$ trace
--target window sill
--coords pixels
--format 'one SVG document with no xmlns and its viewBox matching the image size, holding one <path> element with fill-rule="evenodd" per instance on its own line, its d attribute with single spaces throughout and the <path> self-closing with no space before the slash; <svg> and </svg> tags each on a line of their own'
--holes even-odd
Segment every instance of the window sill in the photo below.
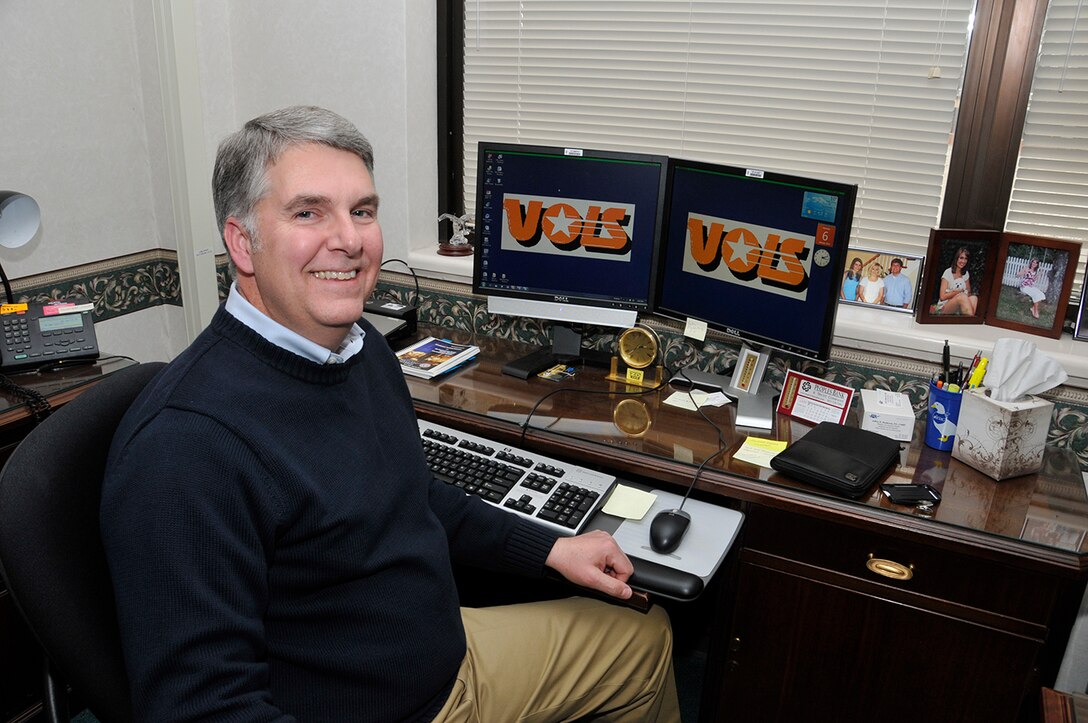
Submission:
<svg viewBox="0 0 1088 723">
<path fill-rule="evenodd" d="M 1075 341 L 1068 335 L 1055 339 L 1023 334 L 1015 331 L 979 324 L 917 324 L 912 315 L 843 304 L 838 308 L 834 343 L 839 347 L 930 362 L 940 362 L 945 339 L 949 342 L 953 363 L 970 362 L 976 352 L 990 353 L 997 339 L 1008 337 L 1023 337 L 1032 340 L 1040 351 L 1052 357 L 1065 369 L 1069 376 L 1064 386 L 1088 389 L 1088 343 Z M 412 250 L 406 260 L 418 275 L 471 285 L 473 256 L 455 257 L 439 256 L 435 249 Z"/>
<path fill-rule="evenodd" d="M 839 305 L 836 322 L 835 345 L 845 348 L 856 349 L 872 353 L 886 353 L 908 358 L 934 362 L 940 362 L 945 339 L 949 343 L 953 363 L 969 362 L 979 350 L 985 355 L 992 351 L 996 340 L 1008 337 L 1029 339 L 1035 343 L 1039 351 L 1051 357 L 1063 367 L 1070 378 L 1064 383 L 1066 387 L 1088 388 L 1088 344 L 1073 340 L 1069 334 L 1053 339 L 980 324 L 918 324 L 911 315 L 851 305 Z"/>
</svg>

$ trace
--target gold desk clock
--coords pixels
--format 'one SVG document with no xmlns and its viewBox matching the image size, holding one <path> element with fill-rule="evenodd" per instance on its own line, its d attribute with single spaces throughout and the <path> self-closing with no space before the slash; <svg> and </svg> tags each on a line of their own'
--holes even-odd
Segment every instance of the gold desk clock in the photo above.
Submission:
<svg viewBox="0 0 1088 723">
<path fill-rule="evenodd" d="M 617 353 L 611 358 L 611 370 L 606 379 L 646 388 L 652 388 L 659 384 L 663 376 L 662 367 L 657 363 L 660 352 L 660 341 L 658 335 L 650 327 L 638 325 L 624 330 L 617 339 L 616 346 Z"/>
</svg>

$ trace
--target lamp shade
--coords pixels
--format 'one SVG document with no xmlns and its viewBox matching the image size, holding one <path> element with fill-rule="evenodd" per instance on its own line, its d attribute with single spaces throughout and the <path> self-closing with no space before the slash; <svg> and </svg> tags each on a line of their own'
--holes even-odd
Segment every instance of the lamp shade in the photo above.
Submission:
<svg viewBox="0 0 1088 723">
<path fill-rule="evenodd" d="M 29 242 L 35 235 L 40 227 L 41 217 L 39 206 L 33 198 L 24 194 L 13 191 L 0 191 L 0 246 L 11 248 L 19 247 Z"/>
</svg>

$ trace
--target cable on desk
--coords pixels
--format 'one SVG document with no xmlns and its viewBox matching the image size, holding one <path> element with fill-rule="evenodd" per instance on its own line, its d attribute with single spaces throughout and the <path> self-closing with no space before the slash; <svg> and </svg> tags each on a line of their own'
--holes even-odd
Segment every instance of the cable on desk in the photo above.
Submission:
<svg viewBox="0 0 1088 723">
<path fill-rule="evenodd" d="M 623 392 L 612 390 L 589 389 L 577 387 L 561 387 L 551 391 L 539 398 L 529 411 L 521 425 L 521 432 L 518 445 L 524 448 L 526 435 L 531 417 L 545 400 L 554 395 L 561 392 L 576 392 L 588 394 L 599 394 L 629 396 L 635 397 L 657 392 L 669 384 L 675 373 L 666 367 L 665 378 L 657 386 L 632 392 Z M 686 393 L 700 416 L 715 430 L 718 440 L 718 449 L 711 455 L 705 458 L 696 470 L 677 509 L 682 509 L 684 504 L 690 495 L 707 464 L 718 457 L 726 451 L 728 447 L 721 429 L 703 411 L 692 393 L 694 385 L 681 368 L 678 375 L 689 383 L 689 387 Z"/>
<path fill-rule="evenodd" d="M 382 262 L 381 268 L 383 268 L 390 263 L 399 263 L 405 266 L 412 275 L 414 282 L 414 299 L 411 303 L 418 308 L 420 303 L 420 286 L 418 277 L 414 268 L 405 261 L 398 258 L 391 258 Z"/>
<path fill-rule="evenodd" d="M 36 390 L 17 384 L 6 375 L 0 374 L 0 390 L 22 399 L 30 410 L 36 422 L 39 423 L 51 414 L 52 408 L 47 398 Z"/>
<path fill-rule="evenodd" d="M 681 510 L 695 486 L 697 481 L 705 467 L 709 462 L 722 454 L 728 447 L 721 429 L 705 414 L 693 395 L 694 384 L 681 368 L 679 375 L 690 384 L 687 393 L 699 415 L 716 431 L 718 439 L 718 450 L 704 459 L 697 469 L 680 503 L 676 509 Z"/>
<path fill-rule="evenodd" d="M 521 424 L 521 433 L 519 439 L 519 445 L 524 446 L 529 423 L 531 418 L 542 403 L 551 396 L 563 392 L 576 392 L 590 394 L 629 396 L 641 396 L 658 391 L 666 386 L 671 376 L 671 371 L 662 382 L 654 387 L 632 392 L 609 390 L 591 389 L 576 387 L 559 387 L 541 396 L 532 407 Z"/>
</svg>

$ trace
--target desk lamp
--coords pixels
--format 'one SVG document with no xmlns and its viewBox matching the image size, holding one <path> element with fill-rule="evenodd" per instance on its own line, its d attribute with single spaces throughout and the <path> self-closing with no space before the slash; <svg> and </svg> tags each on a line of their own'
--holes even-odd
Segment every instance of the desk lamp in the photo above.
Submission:
<svg viewBox="0 0 1088 723">
<path fill-rule="evenodd" d="M 39 206 L 32 197 L 13 191 L 0 191 L 0 246 L 8 248 L 17 248 L 27 243 L 37 234 L 41 219 Z M 0 264 L 0 281 L 2 281 L 7 303 L 15 303 L 9 280 Z"/>
</svg>

